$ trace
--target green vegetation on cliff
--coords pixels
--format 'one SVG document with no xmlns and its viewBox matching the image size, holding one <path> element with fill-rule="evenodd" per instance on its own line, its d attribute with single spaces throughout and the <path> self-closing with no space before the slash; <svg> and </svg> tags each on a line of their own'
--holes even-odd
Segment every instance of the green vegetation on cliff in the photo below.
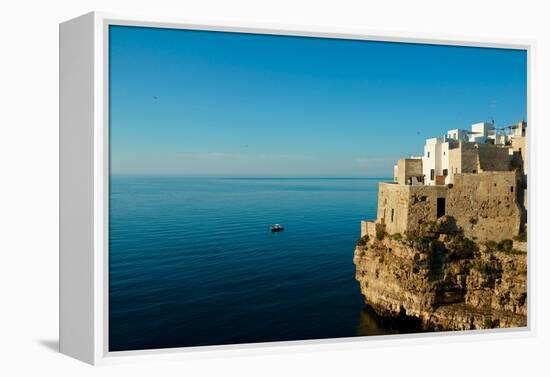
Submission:
<svg viewBox="0 0 550 377">
<path fill-rule="evenodd" d="M 453 329 L 473 329 L 526 326 L 527 314 L 527 260 L 525 252 L 514 248 L 515 242 L 509 239 L 499 242 L 489 241 L 482 244 L 464 236 L 463 230 L 457 226 L 452 217 L 444 216 L 436 221 L 423 223 L 415 233 L 385 235 L 367 241 L 366 245 L 357 247 L 354 260 L 356 267 L 356 278 L 367 303 L 383 316 L 397 316 L 403 314 L 419 318 L 426 329 L 448 330 Z"/>
</svg>

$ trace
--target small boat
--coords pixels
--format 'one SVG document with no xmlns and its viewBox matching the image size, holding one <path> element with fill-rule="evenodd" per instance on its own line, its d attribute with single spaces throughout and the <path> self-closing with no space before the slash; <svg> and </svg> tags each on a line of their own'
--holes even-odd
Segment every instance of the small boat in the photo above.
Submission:
<svg viewBox="0 0 550 377">
<path fill-rule="evenodd" d="M 279 224 L 275 224 L 271 226 L 271 231 L 274 232 L 279 232 L 284 230 L 284 229 L 283 225 Z"/>
</svg>

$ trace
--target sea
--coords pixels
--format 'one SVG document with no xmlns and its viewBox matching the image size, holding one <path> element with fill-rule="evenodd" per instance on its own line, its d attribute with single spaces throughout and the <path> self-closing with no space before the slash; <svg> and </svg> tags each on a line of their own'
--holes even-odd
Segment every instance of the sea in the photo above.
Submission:
<svg viewBox="0 0 550 377">
<path fill-rule="evenodd" d="M 356 280 L 353 259 L 355 245 L 360 235 L 360 220 L 376 218 L 378 182 L 386 179 L 338 178 L 239 178 L 126 175 L 111 175 L 109 209 L 109 351 L 116 351 L 334 338 L 402 333 L 410 330 L 378 316 L 365 304 Z M 274 234 L 269 227 L 276 223 L 282 224 L 285 230 Z"/>
</svg>

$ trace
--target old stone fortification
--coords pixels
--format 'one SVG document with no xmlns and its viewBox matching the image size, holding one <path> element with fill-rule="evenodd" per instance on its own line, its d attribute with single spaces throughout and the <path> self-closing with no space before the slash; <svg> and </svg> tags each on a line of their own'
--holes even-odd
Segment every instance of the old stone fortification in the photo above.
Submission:
<svg viewBox="0 0 550 377">
<path fill-rule="evenodd" d="M 527 141 L 527 137 L 516 137 L 511 141 L 512 151 L 512 164 L 513 168 L 517 169 L 519 173 L 519 183 L 522 189 L 518 193 L 518 202 L 520 203 L 522 210 L 522 222 L 527 222 L 527 210 L 528 206 L 527 185 L 528 164 Z"/>
<path fill-rule="evenodd" d="M 455 176 L 455 184 L 448 190 L 446 201 L 447 209 L 446 213 L 456 219 L 457 225 L 463 229 L 465 236 L 479 241 L 492 240 L 498 241 L 516 236 L 520 232 L 521 211 L 517 201 L 517 177 L 515 172 L 486 172 L 479 174 L 462 174 Z"/>
<path fill-rule="evenodd" d="M 509 154 L 509 147 L 503 147 L 495 146 L 488 144 L 476 144 L 477 151 L 478 155 L 477 161 L 479 169 L 478 171 L 509 171 L 511 158 Z M 464 170 L 463 173 L 467 173 Z"/>
<path fill-rule="evenodd" d="M 458 226 L 463 229 L 465 236 L 479 241 L 492 240 L 498 241 L 516 236 L 520 230 L 521 210 L 517 202 L 517 173 L 513 171 L 491 171 L 491 172 L 455 174 L 453 184 L 445 186 L 422 186 L 404 185 L 389 183 L 380 183 L 379 188 L 377 222 L 384 225 L 387 234 L 416 232 L 423 223 L 435 220 L 443 215 L 449 215 L 454 217 Z"/>
<path fill-rule="evenodd" d="M 521 327 L 527 325 L 527 254 L 514 246 L 522 247 L 517 242 L 505 241 L 500 243 L 488 242 L 487 246 L 472 241 L 457 229 L 452 218 L 446 216 L 434 223 L 426 224 L 416 236 L 406 238 L 402 236 L 362 239 L 355 250 L 356 279 L 367 304 L 382 316 L 409 316 L 419 318 L 426 329 L 447 330 L 480 329 L 500 327 Z"/>
<path fill-rule="evenodd" d="M 461 142 L 456 148 L 449 150 L 449 174 L 451 178 L 450 182 L 454 182 L 454 175 L 464 173 L 474 173 L 486 171 L 510 171 L 512 158 L 509 154 L 509 148 L 497 146 L 489 144 L 480 144 L 465 142 Z"/>
<path fill-rule="evenodd" d="M 464 172 L 468 172 L 470 173 L 475 172 L 479 169 L 478 166 L 478 158 L 477 149 L 474 148 L 475 144 L 471 143 L 460 143 L 458 147 L 449 151 L 449 163 L 451 176 L 455 174 L 459 174 Z"/>
<path fill-rule="evenodd" d="M 412 177 L 417 177 L 421 178 L 423 173 L 422 170 L 422 159 L 400 159 L 397 163 L 397 174 L 396 179 L 397 183 L 402 184 L 412 184 Z"/>
</svg>

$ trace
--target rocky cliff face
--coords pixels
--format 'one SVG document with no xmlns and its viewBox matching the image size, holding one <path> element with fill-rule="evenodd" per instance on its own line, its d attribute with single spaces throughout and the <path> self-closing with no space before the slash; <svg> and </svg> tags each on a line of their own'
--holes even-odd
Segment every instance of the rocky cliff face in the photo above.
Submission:
<svg viewBox="0 0 550 377">
<path fill-rule="evenodd" d="M 464 237 L 463 232 L 456 228 L 452 218 L 444 217 L 437 222 L 426 224 L 417 234 L 384 236 L 373 240 L 361 239 L 355 251 L 356 279 L 367 304 L 382 316 L 406 316 L 419 318 L 424 328 L 428 330 L 457 330 L 508 327 L 522 327 L 527 325 L 527 254 L 514 246 L 510 240 L 497 243 L 490 242 L 480 245 Z"/>
</svg>

